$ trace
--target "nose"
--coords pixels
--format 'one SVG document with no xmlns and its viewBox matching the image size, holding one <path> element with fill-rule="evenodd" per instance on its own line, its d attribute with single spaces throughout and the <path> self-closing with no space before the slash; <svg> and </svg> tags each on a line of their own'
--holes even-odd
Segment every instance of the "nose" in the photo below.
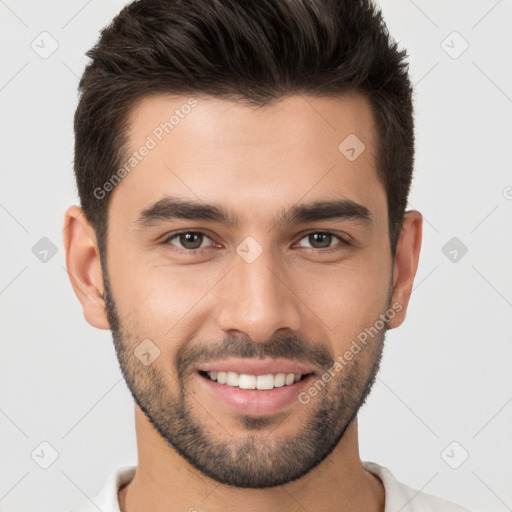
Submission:
<svg viewBox="0 0 512 512">
<path fill-rule="evenodd" d="M 265 250 L 256 260 L 249 263 L 236 254 L 234 260 L 234 266 L 222 282 L 222 287 L 218 296 L 220 301 L 217 318 L 219 328 L 226 332 L 238 331 L 250 336 L 254 342 L 267 342 L 275 332 L 281 329 L 286 329 L 297 333 L 301 327 L 300 301 L 294 292 L 291 284 L 283 271 L 278 271 L 270 250 Z"/>
</svg>

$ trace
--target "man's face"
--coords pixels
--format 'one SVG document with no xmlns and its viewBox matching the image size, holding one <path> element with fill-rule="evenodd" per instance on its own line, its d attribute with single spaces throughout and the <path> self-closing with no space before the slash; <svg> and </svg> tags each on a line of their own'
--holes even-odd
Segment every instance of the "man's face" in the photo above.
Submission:
<svg viewBox="0 0 512 512">
<path fill-rule="evenodd" d="M 266 487 L 286 483 L 307 473 L 334 449 L 369 392 L 378 368 L 386 328 L 373 335 L 348 362 L 344 355 L 362 332 L 372 327 L 390 307 L 392 282 L 386 195 L 375 168 L 376 134 L 369 104 L 362 96 L 354 95 L 335 98 L 289 97 L 263 109 L 207 97 L 197 97 L 194 108 L 185 108 L 188 97 L 154 96 L 143 100 L 131 114 L 130 151 L 151 147 L 114 189 L 109 206 L 106 289 L 109 318 L 122 371 L 135 400 L 159 434 L 193 466 L 221 483 L 244 487 Z M 272 389 L 244 389 L 227 385 L 236 382 L 236 376 L 227 374 L 229 384 L 211 380 L 206 372 L 218 370 L 246 374 L 238 385 L 278 385 Z M 308 375 L 285 386 L 279 373 Z M 179 109 L 169 134 L 157 128 Z M 214 205 L 225 217 L 194 209 L 192 202 L 201 208 Z M 344 202 L 334 207 L 308 208 L 312 203 Z M 335 361 L 344 360 L 343 368 L 326 375 Z M 187 204 L 176 207 L 176 199 Z"/>
</svg>

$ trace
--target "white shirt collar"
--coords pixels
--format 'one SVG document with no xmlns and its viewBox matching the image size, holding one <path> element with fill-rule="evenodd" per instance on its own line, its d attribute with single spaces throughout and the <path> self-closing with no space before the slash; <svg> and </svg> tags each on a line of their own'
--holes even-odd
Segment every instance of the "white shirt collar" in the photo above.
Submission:
<svg viewBox="0 0 512 512">
<path fill-rule="evenodd" d="M 374 462 L 362 461 L 363 467 L 382 481 L 385 491 L 385 512 L 471 512 L 466 509 L 437 497 L 423 492 L 417 491 L 397 481 L 389 469 Z M 103 512 L 120 512 L 118 497 L 119 489 L 130 482 L 134 478 L 136 471 L 136 466 L 125 466 L 116 469 L 109 474 L 101 490 L 92 503 L 86 503 L 81 507 L 71 509 L 67 512 L 97 512 L 98 508 Z"/>
</svg>

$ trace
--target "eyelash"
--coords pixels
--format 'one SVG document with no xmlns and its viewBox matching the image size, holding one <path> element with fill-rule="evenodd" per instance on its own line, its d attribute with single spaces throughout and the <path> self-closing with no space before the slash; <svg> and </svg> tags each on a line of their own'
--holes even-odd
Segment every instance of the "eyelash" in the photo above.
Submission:
<svg viewBox="0 0 512 512">
<path fill-rule="evenodd" d="M 298 242 L 312 234 L 317 234 L 330 235 L 338 239 L 339 243 L 331 247 L 322 249 L 317 249 L 310 247 L 303 247 L 304 249 L 308 249 L 312 251 L 324 253 L 329 253 L 340 249 L 339 245 L 344 247 L 348 247 L 352 245 L 351 242 L 341 236 L 329 231 L 311 231 L 302 235 Z M 183 234 L 200 234 L 213 241 L 209 235 L 201 231 L 184 230 L 184 231 L 176 232 L 166 237 L 161 243 L 168 248 L 171 240 Z M 201 251 L 208 248 L 206 247 L 195 249 L 184 249 L 174 246 L 176 247 L 170 250 L 183 254 L 194 255 Z"/>
</svg>

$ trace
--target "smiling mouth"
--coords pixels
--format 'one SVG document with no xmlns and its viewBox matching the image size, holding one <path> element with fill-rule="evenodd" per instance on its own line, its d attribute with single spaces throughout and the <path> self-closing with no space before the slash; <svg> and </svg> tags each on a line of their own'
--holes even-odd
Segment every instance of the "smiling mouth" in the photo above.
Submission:
<svg viewBox="0 0 512 512">
<path fill-rule="evenodd" d="M 275 388 L 286 387 L 290 386 L 308 377 L 311 373 L 304 374 L 284 373 L 271 373 L 263 375 L 244 374 L 231 371 L 226 372 L 218 371 L 206 371 L 200 370 L 199 374 L 204 378 L 217 383 L 244 390 L 254 390 L 258 391 L 271 390 Z"/>
</svg>

